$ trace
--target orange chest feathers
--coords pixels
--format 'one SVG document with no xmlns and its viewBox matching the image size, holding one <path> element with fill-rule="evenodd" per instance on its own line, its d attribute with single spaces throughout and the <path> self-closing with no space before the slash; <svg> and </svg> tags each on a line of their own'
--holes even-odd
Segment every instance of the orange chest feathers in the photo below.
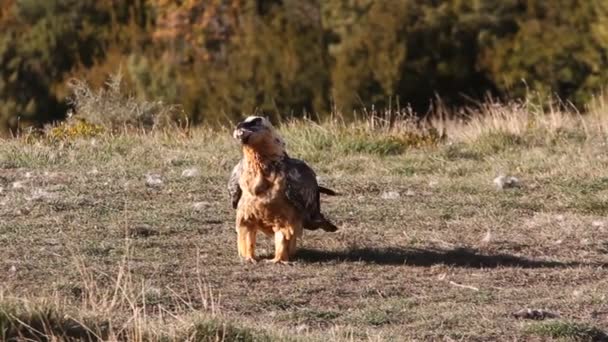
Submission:
<svg viewBox="0 0 608 342">
<path fill-rule="evenodd" d="M 245 196 L 256 198 L 262 202 L 271 202 L 274 200 L 279 200 L 283 196 L 286 184 L 285 178 L 281 171 L 262 172 L 261 170 L 253 169 L 247 169 L 241 176 L 239 182 Z"/>
<path fill-rule="evenodd" d="M 242 222 L 247 222 L 255 224 L 266 233 L 270 233 L 274 229 L 278 227 L 289 227 L 299 220 L 299 216 L 296 210 L 289 202 L 285 194 L 286 182 L 285 174 L 281 171 L 275 170 L 268 172 L 262 172 L 258 169 L 246 169 L 242 174 L 240 180 L 240 185 L 243 192 L 239 205 L 237 215 L 237 219 Z"/>
</svg>

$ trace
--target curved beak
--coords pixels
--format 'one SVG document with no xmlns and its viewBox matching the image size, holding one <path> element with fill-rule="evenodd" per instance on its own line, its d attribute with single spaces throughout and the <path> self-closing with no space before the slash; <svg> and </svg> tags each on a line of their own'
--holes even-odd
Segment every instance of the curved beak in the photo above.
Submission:
<svg viewBox="0 0 608 342">
<path fill-rule="evenodd" d="M 233 132 L 233 138 L 240 141 L 242 143 L 246 143 L 248 139 L 251 135 L 253 131 L 247 128 L 243 127 L 243 125 L 239 124 Z"/>
</svg>

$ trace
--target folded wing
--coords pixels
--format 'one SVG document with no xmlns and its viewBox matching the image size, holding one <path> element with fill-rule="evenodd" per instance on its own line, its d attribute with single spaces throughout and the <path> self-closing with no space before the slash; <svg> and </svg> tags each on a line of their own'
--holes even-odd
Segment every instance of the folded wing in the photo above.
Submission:
<svg viewBox="0 0 608 342">
<path fill-rule="evenodd" d="M 321 214 L 320 207 L 320 189 L 318 185 L 315 172 L 303 161 L 293 158 L 286 158 L 284 164 L 286 176 L 286 187 L 285 194 L 290 203 L 298 209 L 302 213 L 304 228 L 312 230 L 320 228 L 327 231 L 336 231 L 337 227 L 332 224 Z"/>
<path fill-rule="evenodd" d="M 243 164 L 242 160 L 233 168 L 230 178 L 228 182 L 228 189 L 232 204 L 233 209 L 236 209 L 239 201 L 242 195 L 242 189 L 240 188 L 239 181 L 242 171 L 242 164 Z"/>
</svg>

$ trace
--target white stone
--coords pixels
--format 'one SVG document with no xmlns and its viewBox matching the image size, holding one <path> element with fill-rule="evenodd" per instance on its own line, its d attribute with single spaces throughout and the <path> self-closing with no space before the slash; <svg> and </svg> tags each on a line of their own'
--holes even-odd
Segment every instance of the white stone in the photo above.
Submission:
<svg viewBox="0 0 608 342">
<path fill-rule="evenodd" d="M 25 182 L 23 181 L 16 181 L 12 183 L 12 188 L 15 189 L 23 189 L 25 186 Z"/>
<path fill-rule="evenodd" d="M 488 230 L 485 235 L 482 239 L 481 241 L 484 243 L 489 243 L 492 239 L 492 235 L 490 230 Z"/>
<path fill-rule="evenodd" d="M 195 168 L 189 168 L 184 170 L 183 171 L 181 175 L 181 176 L 185 178 L 191 178 L 200 176 L 201 173 L 199 169 Z"/>
<path fill-rule="evenodd" d="M 400 193 L 396 191 L 390 191 L 386 192 L 383 192 L 381 196 L 382 199 L 387 199 L 392 200 L 397 199 L 400 197 Z"/>
<path fill-rule="evenodd" d="M 163 185 L 163 182 L 160 175 L 156 174 L 147 174 L 146 177 L 146 185 L 149 187 L 153 187 L 157 188 Z"/>
<path fill-rule="evenodd" d="M 195 202 L 193 205 L 193 209 L 197 211 L 202 211 L 208 207 L 209 207 L 210 203 L 205 201 L 200 201 L 202 202 Z"/>
<path fill-rule="evenodd" d="M 36 201 L 41 200 L 52 199 L 56 197 L 56 194 L 51 193 L 43 189 L 35 189 L 30 196 L 26 198 L 29 201 Z"/>
<path fill-rule="evenodd" d="M 520 185 L 520 181 L 518 178 L 511 176 L 499 175 L 501 176 L 496 177 L 493 182 L 497 188 L 501 190 L 506 189 L 519 187 Z"/>
</svg>

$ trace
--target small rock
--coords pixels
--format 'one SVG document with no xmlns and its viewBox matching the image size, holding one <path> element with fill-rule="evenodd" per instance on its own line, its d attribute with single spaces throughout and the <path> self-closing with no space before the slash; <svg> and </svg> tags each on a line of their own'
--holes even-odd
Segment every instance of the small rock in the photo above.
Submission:
<svg viewBox="0 0 608 342">
<path fill-rule="evenodd" d="M 489 243 L 491 241 L 492 237 L 491 231 L 489 230 L 488 230 L 485 235 L 482 239 L 481 242 L 485 243 Z"/>
<path fill-rule="evenodd" d="M 517 188 L 521 186 L 519 179 L 515 177 L 511 176 L 499 175 L 501 176 L 496 177 L 493 182 L 499 190 L 507 189 L 512 188 Z"/>
<path fill-rule="evenodd" d="M 30 179 L 28 178 L 32 178 L 33 175 L 32 172 L 26 172 L 24 175 L 24 177 Z"/>
<path fill-rule="evenodd" d="M 593 221 L 592 224 L 593 227 L 599 228 L 604 227 L 605 223 L 602 221 Z M 2 192 L 0 187 L 0 193 Z"/>
<path fill-rule="evenodd" d="M 560 214 L 558 215 L 556 215 L 555 218 L 557 221 L 564 221 L 565 217 L 564 215 Z"/>
<path fill-rule="evenodd" d="M 439 183 L 439 182 L 435 180 L 431 180 L 430 182 L 429 180 L 428 186 L 432 188 L 436 187 Z"/>
<path fill-rule="evenodd" d="M 412 197 L 416 195 L 415 191 L 412 190 L 408 190 L 405 194 L 405 196 L 410 197 Z"/>
<path fill-rule="evenodd" d="M 9 273 L 10 275 L 14 275 L 17 271 L 17 270 L 16 266 L 12 265 L 9 269 Z"/>
<path fill-rule="evenodd" d="M 201 173 L 200 172 L 197 168 L 187 168 L 189 169 L 185 169 L 182 173 L 181 176 L 185 178 L 191 178 L 200 176 Z"/>
<path fill-rule="evenodd" d="M 300 334 L 303 333 L 309 329 L 307 328 L 309 328 L 307 324 L 301 324 L 297 326 L 295 330 L 296 330 L 296 332 Z"/>
<path fill-rule="evenodd" d="M 541 320 L 553 318 L 558 318 L 559 314 L 551 312 L 546 310 L 528 309 L 523 309 L 518 311 L 511 314 L 514 317 L 520 319 L 526 319 Z"/>
<path fill-rule="evenodd" d="M 196 211 L 202 211 L 210 205 L 210 203 L 205 201 L 200 201 L 202 202 L 195 202 L 193 205 L 193 209 Z"/>
<path fill-rule="evenodd" d="M 25 182 L 23 181 L 16 181 L 12 183 L 12 188 L 15 189 L 21 189 L 25 187 Z"/>
<path fill-rule="evenodd" d="M 146 177 L 146 184 L 148 187 L 152 187 L 157 188 L 163 185 L 163 182 L 160 175 L 156 174 L 147 174 Z"/>
<path fill-rule="evenodd" d="M 99 174 L 99 172 L 97 168 L 94 168 L 88 172 L 86 173 L 90 175 L 95 175 Z"/>
<path fill-rule="evenodd" d="M 32 192 L 32 193 L 30 197 L 26 197 L 26 200 L 31 201 L 36 201 L 52 199 L 56 197 L 56 195 L 52 193 L 46 191 L 42 189 L 37 189 Z"/>
<path fill-rule="evenodd" d="M 382 199 L 386 199 L 391 200 L 397 199 L 400 197 L 400 193 L 396 191 L 390 191 L 386 192 L 383 192 L 381 196 Z"/>
<path fill-rule="evenodd" d="M 129 237 L 134 237 L 132 238 L 141 237 L 145 238 L 151 236 L 158 235 L 158 231 L 157 231 L 153 228 L 147 225 L 141 225 L 137 226 L 131 227 L 128 230 Z"/>
<path fill-rule="evenodd" d="M 30 214 L 31 210 L 30 208 L 24 207 L 16 210 L 17 215 L 23 216 L 21 215 L 26 215 Z"/>
</svg>

